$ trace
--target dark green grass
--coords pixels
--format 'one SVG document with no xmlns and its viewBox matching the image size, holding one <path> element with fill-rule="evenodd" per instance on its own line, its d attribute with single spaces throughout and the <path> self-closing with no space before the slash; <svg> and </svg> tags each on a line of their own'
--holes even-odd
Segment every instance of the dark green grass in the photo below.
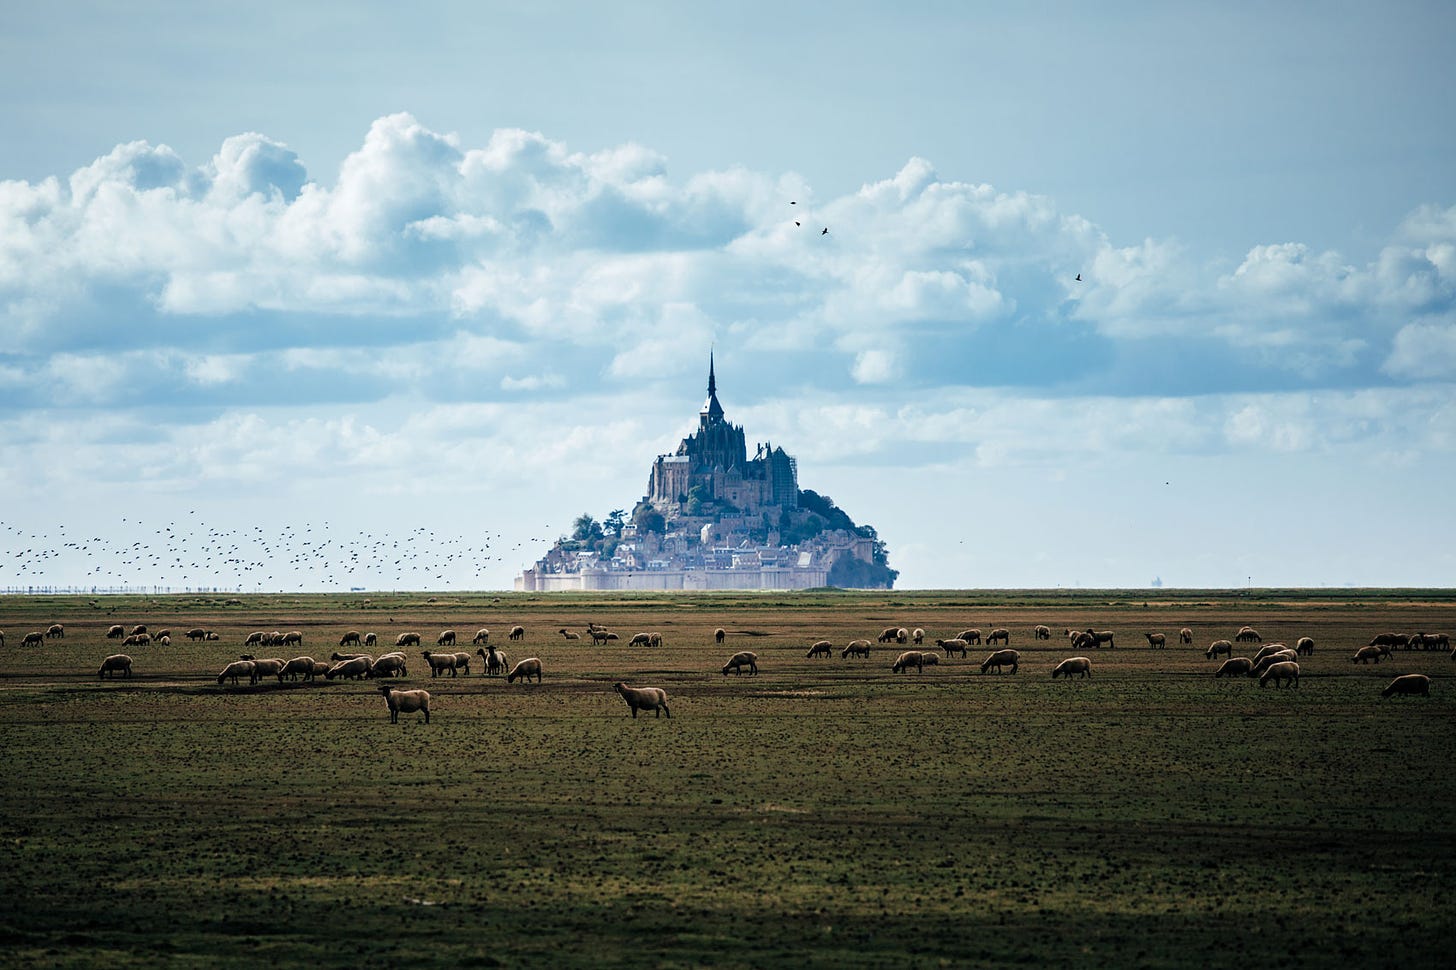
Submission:
<svg viewBox="0 0 1456 970">
<path fill-rule="evenodd" d="M 1406 652 L 1376 669 L 1349 664 L 1354 645 L 1380 629 L 1450 629 L 1449 604 L 1209 608 L 1198 615 L 1196 649 L 1132 649 L 1144 628 L 1175 634 L 1189 607 L 975 607 L 825 593 L 797 609 L 743 598 L 672 608 L 589 598 L 471 606 L 407 605 L 364 622 L 329 602 L 255 603 L 202 615 L 228 643 L 178 644 L 179 610 L 139 609 L 114 622 L 160 621 L 174 628 L 174 647 L 139 650 L 133 683 L 95 681 L 107 624 L 65 604 L 6 602 L 0 717 L 9 769 L 0 797 L 0 961 L 15 966 L 175 965 L 782 966 L 1212 966 L 1447 965 L 1453 924 L 1444 892 L 1456 876 L 1456 840 L 1447 831 L 1456 783 L 1456 667 L 1444 653 Z M 306 649 L 325 656 L 344 629 L 495 630 L 497 641 L 514 620 L 532 632 L 510 655 L 543 657 L 547 683 L 523 688 L 493 678 L 409 679 L 435 695 L 433 724 L 407 714 L 394 726 L 368 683 L 224 690 L 213 679 L 249 629 L 304 628 Z M 897 622 L 943 637 L 967 625 L 1009 625 L 1024 665 L 1016 676 L 979 675 L 980 648 L 919 675 L 889 673 L 896 647 L 878 647 L 870 661 L 806 660 L 807 644 L 824 635 L 839 644 Z M 1321 643 L 1297 691 L 1215 679 L 1201 648 L 1247 621 L 1289 640 L 1306 631 Z M 1031 622 L 1118 629 L 1121 649 L 1097 651 L 1092 681 L 1050 681 L 1065 645 L 1028 641 Z M 660 651 L 573 646 L 549 631 L 594 619 L 626 632 L 662 630 L 669 645 Z M 632 720 L 609 686 L 617 679 L 669 688 L 674 717 Z M 47 616 L 67 623 L 68 639 L 23 653 L 15 630 Z M 1380 699 L 1391 675 L 1418 670 L 1436 677 L 1431 698 Z M 744 648 L 760 652 L 759 677 L 719 675 L 726 654 Z M 736 632 L 720 647 L 710 637 L 718 625 Z"/>
</svg>

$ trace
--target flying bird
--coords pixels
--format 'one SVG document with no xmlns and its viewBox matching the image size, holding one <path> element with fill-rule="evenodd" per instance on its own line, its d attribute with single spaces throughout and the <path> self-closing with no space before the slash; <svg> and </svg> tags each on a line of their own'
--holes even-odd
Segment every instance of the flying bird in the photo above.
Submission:
<svg viewBox="0 0 1456 970">
<path fill-rule="evenodd" d="M 1075 278 L 1075 281 L 1080 282 L 1082 282 L 1082 277 L 1080 273 L 1078 273 Z"/>
<path fill-rule="evenodd" d="M 828 234 L 829 230 L 829 228 L 828 227 L 824 227 L 821 232 L 821 236 L 822 235 Z"/>
</svg>

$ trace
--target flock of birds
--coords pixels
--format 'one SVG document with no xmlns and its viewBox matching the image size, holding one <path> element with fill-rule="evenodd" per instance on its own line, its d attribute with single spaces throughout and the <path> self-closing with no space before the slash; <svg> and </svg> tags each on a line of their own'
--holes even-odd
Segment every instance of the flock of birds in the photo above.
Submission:
<svg viewBox="0 0 1456 970">
<path fill-rule="evenodd" d="M 547 542 L 539 537 L 508 544 L 502 535 L 485 530 L 468 539 L 418 527 L 402 535 L 341 532 L 326 521 L 266 529 L 261 526 L 227 529 L 207 525 L 191 512 L 180 521 L 155 524 L 127 517 L 105 528 L 74 535 L 64 524 L 49 532 L 0 521 L 0 591 L 113 591 L 119 588 L 156 587 L 186 591 L 279 592 L 326 588 L 475 588 L 479 574 L 510 553 L 513 560 L 527 543 Z"/>
</svg>

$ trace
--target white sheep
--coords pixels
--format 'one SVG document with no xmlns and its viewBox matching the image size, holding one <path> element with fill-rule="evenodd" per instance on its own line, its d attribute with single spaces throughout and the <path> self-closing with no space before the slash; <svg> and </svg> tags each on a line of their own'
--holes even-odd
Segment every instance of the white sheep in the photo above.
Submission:
<svg viewBox="0 0 1456 970">
<path fill-rule="evenodd" d="M 916 645 L 922 645 L 925 634 L 922 628 L 917 628 L 912 631 L 912 642 Z"/>
<path fill-rule="evenodd" d="M 985 641 L 987 645 L 993 644 L 999 641 L 1004 645 L 1009 645 L 1009 630 L 1002 628 L 998 628 L 993 630 L 986 636 Z"/>
<path fill-rule="evenodd" d="M 387 703 L 389 709 L 391 723 L 397 723 L 400 712 L 408 713 L 423 712 L 426 725 L 430 722 L 430 694 L 423 689 L 403 690 L 397 689 L 393 685 L 383 684 L 379 688 Z"/>
<path fill-rule="evenodd" d="M 265 676 L 279 676 L 281 684 L 281 672 L 287 662 L 281 658 L 262 658 L 254 661 L 254 666 L 251 676 L 251 682 L 256 683 Z"/>
<path fill-rule="evenodd" d="M 330 668 L 330 663 L 323 661 L 315 660 L 309 673 L 304 679 L 310 681 L 315 680 L 319 677 L 326 677 L 327 672 Z"/>
<path fill-rule="evenodd" d="M 658 718 L 665 714 L 670 720 L 671 716 L 668 706 L 668 694 L 664 689 L 653 687 L 634 688 L 622 682 L 614 684 L 614 689 L 626 702 L 630 708 L 634 719 L 640 710 L 653 710 Z"/>
<path fill-rule="evenodd" d="M 114 679 L 118 671 L 125 677 L 130 677 L 132 670 L 132 658 L 124 654 L 115 654 L 104 658 L 98 671 L 98 679 L 103 679 L 110 675 L 108 679 Z"/>
<path fill-rule="evenodd" d="M 419 646 L 421 642 L 421 638 L 418 633 L 410 632 L 400 634 L 397 638 L 395 646 L 401 648 L 408 646 Z"/>
<path fill-rule="evenodd" d="M 337 677 L 345 679 L 360 679 L 366 677 L 373 663 L 372 659 L 367 656 L 359 656 L 336 663 L 325 672 L 325 678 L 330 681 Z"/>
<path fill-rule="evenodd" d="M 899 628 L 884 628 L 877 639 L 878 643 L 888 643 L 897 639 L 899 632 Z"/>
<path fill-rule="evenodd" d="M 1070 680 L 1073 674 L 1079 674 L 1081 678 L 1091 678 L 1091 664 L 1088 658 L 1079 656 L 1067 659 L 1061 662 L 1052 672 L 1052 679 L 1062 676 Z"/>
<path fill-rule="evenodd" d="M 1276 687 L 1287 686 L 1298 688 L 1300 665 L 1296 662 L 1286 660 L 1269 665 L 1258 680 L 1262 689 L 1271 680 L 1275 682 Z"/>
<path fill-rule="evenodd" d="M 1239 657 L 1226 659 L 1217 670 L 1215 675 L 1216 679 L 1227 676 L 1231 677 L 1238 676 L 1252 675 L 1254 664 L 1250 658 Z"/>
<path fill-rule="evenodd" d="M 376 634 L 370 632 L 365 634 L 363 646 L 367 648 L 375 646 L 377 642 Z"/>
<path fill-rule="evenodd" d="M 1191 645 L 1193 641 L 1193 631 L 1189 628 L 1186 627 L 1179 630 L 1179 638 L 1180 644 Z"/>
<path fill-rule="evenodd" d="M 252 681 L 252 676 L 255 664 L 252 660 L 239 660 L 228 664 L 217 677 L 217 683 L 220 685 L 230 678 L 233 684 L 237 687 L 239 677 L 246 676 Z"/>
<path fill-rule="evenodd" d="M 629 642 L 629 647 L 642 646 L 648 646 L 650 642 L 650 635 L 647 633 L 638 633 L 631 638 Z"/>
<path fill-rule="evenodd" d="M 957 638 L 950 639 L 938 639 L 934 641 L 934 645 L 944 650 L 946 657 L 950 657 L 952 653 L 958 653 L 962 658 L 967 657 L 968 645 L 965 640 Z"/>
<path fill-rule="evenodd" d="M 721 645 L 724 641 L 726 637 L 726 631 L 722 628 L 717 628 L 714 632 L 715 643 Z"/>
<path fill-rule="evenodd" d="M 361 646 L 361 636 L 359 632 L 355 631 L 347 631 L 341 638 L 339 642 L 340 647 L 352 645 L 357 646 Z"/>
<path fill-rule="evenodd" d="M 1051 636 L 1051 629 L 1045 625 L 1038 625 L 1033 628 L 1034 640 L 1050 640 Z"/>
<path fill-rule="evenodd" d="M 431 678 L 439 676 L 443 671 L 448 671 L 452 677 L 458 676 L 457 672 L 458 660 L 456 653 L 434 653 L 430 651 L 423 651 L 422 655 L 431 669 Z"/>
<path fill-rule="evenodd" d="M 982 635 L 979 629 L 972 628 L 962 631 L 955 638 L 964 640 L 970 645 L 980 645 L 982 642 Z"/>
<path fill-rule="evenodd" d="M 1396 695 L 1412 695 L 1429 696 L 1430 678 L 1422 674 L 1407 674 L 1396 678 L 1382 691 L 1381 698 L 1386 698 Z"/>
<path fill-rule="evenodd" d="M 1276 642 L 1263 645 L 1255 654 L 1253 658 L 1256 665 L 1267 656 L 1287 649 L 1286 645 L 1281 642 Z"/>
<path fill-rule="evenodd" d="M 1287 648 L 1267 655 L 1254 661 L 1254 666 L 1249 676 L 1259 676 L 1271 666 L 1281 662 L 1297 661 L 1298 657 L 1296 652 Z"/>
<path fill-rule="evenodd" d="M 126 634 L 123 626 L 119 624 L 111 625 L 106 634 L 106 639 L 120 639 Z"/>
<path fill-rule="evenodd" d="M 841 658 L 844 659 L 853 656 L 858 656 L 866 659 L 870 656 L 871 646 L 869 639 L 857 639 L 849 642 L 841 653 Z"/>
<path fill-rule="evenodd" d="M 264 637 L 266 634 L 262 631 L 255 631 L 247 636 L 244 642 L 243 646 L 261 645 Z"/>
<path fill-rule="evenodd" d="M 649 637 L 649 646 L 655 648 L 663 646 L 664 642 L 664 638 L 660 632 L 652 632 Z"/>
<path fill-rule="evenodd" d="M 1262 637 L 1256 630 L 1248 626 L 1242 626 L 1234 638 L 1238 642 L 1258 642 L 1262 643 Z"/>
<path fill-rule="evenodd" d="M 64 626 L 58 622 L 49 626 L 45 632 L 45 638 L 65 638 Z"/>
<path fill-rule="evenodd" d="M 1148 639 L 1150 649 L 1166 649 L 1166 636 L 1161 633 L 1145 633 L 1145 637 Z"/>
<path fill-rule="evenodd" d="M 279 672 L 278 676 L 280 684 L 285 676 L 294 681 L 298 680 L 300 673 L 306 682 L 312 679 L 314 667 L 313 657 L 301 656 L 289 660 Z"/>
<path fill-rule="evenodd" d="M 437 638 L 437 646 L 455 645 L 457 637 L 455 630 L 446 629 Z M 397 645 L 403 646 L 402 643 Z"/>
<path fill-rule="evenodd" d="M 293 645 L 301 646 L 303 642 L 303 635 L 301 631 L 293 630 L 284 634 L 281 640 L 282 645 L 288 646 Z"/>
<path fill-rule="evenodd" d="M 925 654 L 920 651 L 907 651 L 900 654 L 892 665 L 892 672 L 897 673 L 908 670 L 910 666 L 915 666 L 918 672 L 923 672 Z"/>
<path fill-rule="evenodd" d="M 155 643 L 160 646 L 170 646 L 171 642 L 169 635 L 163 634 L 155 638 Z"/>
<path fill-rule="evenodd" d="M 1001 673 L 1003 666 L 1010 665 L 1012 675 L 1016 674 L 1019 668 L 1019 652 L 1008 648 L 991 653 L 981 665 L 980 669 L 983 674 L 994 667 L 997 673 Z"/>
<path fill-rule="evenodd" d="M 1350 662 L 1355 663 L 1367 664 L 1372 661 L 1378 665 L 1382 655 L 1389 656 L 1389 650 L 1382 645 L 1368 645 L 1359 648 Z"/>
<path fill-rule="evenodd" d="M 472 641 L 472 645 L 484 645 L 489 643 L 490 631 L 486 628 L 481 628 L 476 633 Z"/>
<path fill-rule="evenodd" d="M 391 653 L 383 655 L 376 659 L 369 669 L 367 677 L 371 679 L 386 677 L 401 677 L 408 676 L 407 661 L 404 655 L 400 653 Z"/>
<path fill-rule="evenodd" d="M 489 676 L 496 676 L 505 671 L 506 663 L 506 654 L 493 647 L 487 649 L 483 648 L 477 650 L 477 654 L 482 658 L 485 668 L 485 673 Z"/>
<path fill-rule="evenodd" d="M 1220 639 L 1212 642 L 1206 652 L 1206 659 L 1212 659 L 1221 654 L 1231 658 L 1233 646 L 1231 641 L 1224 639 Z"/>
<path fill-rule="evenodd" d="M 744 667 L 748 668 L 750 674 L 756 675 L 758 671 L 756 653 L 749 651 L 741 651 L 731 656 L 722 668 L 722 674 L 726 675 L 731 668 L 736 674 L 741 675 Z"/>
<path fill-rule="evenodd" d="M 522 640 L 525 634 L 524 626 L 514 625 L 508 635 L 508 639 L 512 641 L 518 641 Z"/>
<path fill-rule="evenodd" d="M 825 640 L 820 640 L 811 645 L 805 657 L 811 659 L 819 656 L 828 657 L 832 654 L 832 645 L 831 641 Z"/>
<path fill-rule="evenodd" d="M 528 684 L 533 676 L 539 684 L 542 680 L 542 665 L 539 658 L 525 658 L 517 663 L 508 675 L 508 683 L 512 683 L 519 678 Z"/>
<path fill-rule="evenodd" d="M 564 628 L 563 628 L 558 631 L 567 641 L 575 641 L 580 640 L 580 634 L 573 632 L 571 632 Z"/>
</svg>

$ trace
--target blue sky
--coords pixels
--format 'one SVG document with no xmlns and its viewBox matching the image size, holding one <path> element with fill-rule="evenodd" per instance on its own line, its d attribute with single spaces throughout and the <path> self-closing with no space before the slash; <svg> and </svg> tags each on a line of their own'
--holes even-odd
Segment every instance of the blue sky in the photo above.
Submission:
<svg viewBox="0 0 1456 970">
<path fill-rule="evenodd" d="M 472 555 L 412 551 L 436 586 L 502 588 L 580 513 L 632 507 L 656 453 L 671 450 L 694 421 L 712 345 L 728 417 L 798 457 L 801 480 L 881 531 L 905 586 L 1451 585 L 1456 575 L 1447 487 L 1456 454 L 1456 71 L 1447 63 L 1456 9 L 1441 3 L 1308 5 L 747 3 L 712 10 L 669 4 L 362 4 L 345 20 L 332 5 L 251 4 L 248 9 L 64 3 L 0 11 L 0 329 L 0 585 L 89 582 L 99 562 L 193 520 L 189 535 L 330 534 L 328 551 L 232 578 L 271 588 L 414 585 L 392 562 L 336 576 L 318 556 L 381 557 L 378 544 L 434 535 Z M 168 564 L 125 556 L 100 575 L 132 583 L 206 584 L 180 553 Z"/>
</svg>

